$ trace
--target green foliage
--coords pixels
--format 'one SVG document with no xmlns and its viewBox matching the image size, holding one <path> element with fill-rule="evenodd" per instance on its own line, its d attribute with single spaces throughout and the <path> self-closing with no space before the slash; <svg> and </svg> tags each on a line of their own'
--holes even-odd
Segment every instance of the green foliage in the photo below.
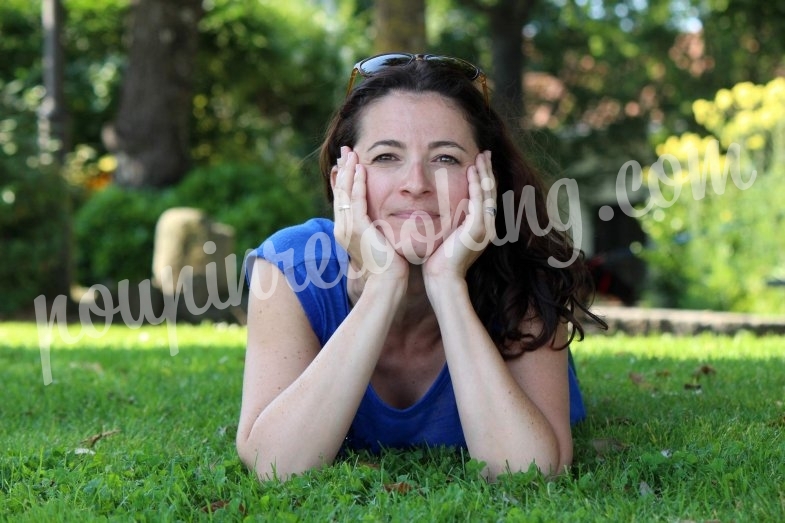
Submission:
<svg viewBox="0 0 785 523">
<path fill-rule="evenodd" d="M 3 59 L 0 63 L 0 78 L 6 80 L 15 79 L 24 81 L 31 77 L 35 79 L 40 75 L 41 34 L 40 13 L 40 4 L 23 0 L 7 0 L 0 5 L 0 40 L 2 44 Z"/>
<path fill-rule="evenodd" d="M 647 177 L 663 194 L 653 193 L 648 202 L 651 212 L 644 213 L 639 220 L 653 243 L 644 254 L 651 267 L 651 300 L 658 305 L 752 312 L 785 312 L 782 287 L 769 287 L 769 282 L 782 277 L 785 272 L 785 242 L 781 233 L 785 220 L 780 196 L 785 190 L 785 79 L 779 77 L 765 85 L 755 85 L 747 82 L 719 91 L 713 100 L 698 100 L 693 105 L 695 117 L 711 134 L 705 137 L 692 133 L 670 137 L 657 150 L 664 161 L 666 175 L 658 183 L 652 170 Z"/>
<path fill-rule="evenodd" d="M 65 63 L 64 95 L 71 122 L 70 130 L 72 146 L 86 145 L 104 151 L 100 137 L 103 126 L 113 119 L 118 104 L 123 69 L 126 63 L 124 35 L 125 29 L 124 21 L 129 9 L 130 0 L 102 0 L 99 9 L 96 3 L 88 0 L 68 0 L 63 3 L 67 12 L 63 32 Z"/>
<path fill-rule="evenodd" d="M 128 278 L 132 283 L 141 281 L 151 276 L 155 226 L 160 214 L 168 208 L 168 193 L 149 190 L 126 190 L 112 186 L 93 195 L 77 212 L 74 219 L 74 236 L 76 247 L 76 281 L 88 285 L 100 284 L 111 285 Z"/>
<path fill-rule="evenodd" d="M 215 221 L 234 227 L 238 265 L 242 262 L 246 250 L 257 247 L 266 237 L 279 228 L 301 222 L 315 214 L 313 185 L 305 185 L 297 174 L 297 163 L 282 153 L 272 161 L 255 164 L 222 164 L 194 169 L 180 184 L 165 191 L 133 191 L 111 186 L 94 194 L 75 215 L 75 238 L 78 282 L 87 285 L 99 283 L 114 284 L 125 279 L 138 282 L 151 277 L 155 229 L 159 217 L 167 208 L 183 206 L 199 208 Z"/>
<path fill-rule="evenodd" d="M 169 205 L 188 205 L 205 209 L 213 218 L 236 228 L 239 259 L 274 229 L 314 214 L 321 190 L 318 183 L 303 183 L 295 158 L 309 155 L 319 143 L 324 125 L 341 94 L 352 57 L 348 46 L 364 41 L 345 29 L 352 21 L 353 10 L 343 7 L 330 18 L 315 4 L 218 0 L 206 3 L 201 26 L 200 65 L 196 68 L 192 144 L 197 165 L 213 167 L 196 168 L 180 189 L 158 193 L 108 191 L 76 191 L 75 242 L 77 281 L 88 284 L 149 277 L 155 221 Z M 63 36 L 66 58 L 65 91 L 73 150 L 69 155 L 64 175 L 71 184 L 90 187 L 109 175 L 101 163 L 112 164 L 100 140 L 101 128 L 114 117 L 125 61 L 125 19 L 131 4 L 126 0 L 108 0 L 97 5 L 89 0 L 69 0 L 63 3 L 67 13 Z M 26 162 L 36 168 L 36 111 L 42 97 L 40 58 L 42 37 L 39 4 L 13 0 L 0 5 L 0 32 L 4 59 L 0 63 L 0 149 L 18 165 Z M 312 160 L 303 171 L 315 176 Z"/>
<path fill-rule="evenodd" d="M 352 57 L 350 47 L 363 40 L 347 27 L 353 22 L 351 10 L 342 9 L 330 18 L 316 5 L 305 2 L 282 2 L 247 0 L 217 0 L 205 3 L 205 14 L 200 27 L 199 65 L 195 69 L 191 147 L 197 164 L 228 162 L 254 162 L 260 157 L 271 157 L 282 147 L 302 157 L 314 150 L 320 140 L 324 126 L 345 84 Z M 96 161 L 107 153 L 100 138 L 102 127 L 112 120 L 116 110 L 126 59 L 128 0 L 108 0 L 97 3 L 87 0 L 68 0 L 64 2 L 66 17 L 62 38 L 65 55 L 65 99 L 70 121 L 68 130 L 72 149 L 91 148 Z M 39 3 L 14 0 L 0 5 L 0 39 L 3 59 L 0 63 L 0 86 L 6 89 L 0 104 L 0 121 L 10 117 L 17 119 L 22 108 L 28 119 L 35 121 L 38 103 L 43 95 L 41 61 L 42 35 Z M 25 139 L 35 140 L 35 127 L 18 126 Z"/>
<path fill-rule="evenodd" d="M 32 307 L 33 301 L 39 294 L 53 294 L 63 292 L 63 273 L 69 270 L 69 240 L 68 188 L 60 176 L 51 168 L 33 169 L 4 158 L 0 158 L 0 252 L 3 258 L 0 264 L 0 288 L 2 292 L 0 303 L 0 314 L 11 313 L 19 309 Z"/>
<path fill-rule="evenodd" d="M 119 86 L 119 72 L 124 60 L 122 56 L 123 17 L 128 5 L 128 0 L 105 0 L 98 10 L 94 2 L 82 0 L 64 1 L 67 16 L 62 37 L 65 59 L 65 93 L 71 124 L 69 131 L 73 143 L 100 146 L 100 127 L 110 119 L 114 106 L 113 98 Z M 40 3 L 14 0 L 3 2 L 0 8 L 0 39 L 3 59 L 0 63 L 0 76 L 6 85 L 13 87 L 14 96 L 0 100 L 0 119 L 19 116 L 20 103 L 33 98 L 37 102 L 24 104 L 26 110 L 34 119 L 38 101 L 42 96 L 42 38 Z M 31 133 L 27 138 L 34 139 L 36 129 L 24 129 Z"/>
<path fill-rule="evenodd" d="M 763 84 L 785 65 L 785 40 L 779 37 L 785 32 L 785 7 L 782 3 L 763 0 L 732 1 L 728 0 L 709 0 L 701 5 L 701 17 L 706 36 L 707 51 L 709 55 L 723 58 L 711 76 L 712 87 L 716 90 L 725 85 L 731 85 L 746 81 Z"/>
<path fill-rule="evenodd" d="M 616 173 L 622 162 L 632 158 L 651 161 L 649 140 L 697 126 L 689 117 L 690 101 L 744 78 L 767 78 L 782 65 L 781 7 L 761 0 L 739 3 L 715 0 L 692 7 L 691 3 L 645 2 L 565 2 L 554 0 L 536 3 L 525 32 L 528 69 L 554 77 L 564 89 L 556 99 L 542 99 L 543 90 L 527 85 L 528 112 L 548 108 L 552 117 L 537 128 L 560 137 L 548 143 L 548 150 L 560 159 L 570 175 L 602 178 Z M 352 62 L 370 51 L 373 4 L 370 0 L 331 2 L 252 0 L 212 0 L 204 2 L 205 15 L 201 22 L 199 62 L 195 70 L 191 147 L 198 166 L 272 164 L 283 154 L 307 158 L 319 143 L 325 122 L 342 95 Z M 73 154 L 66 177 L 71 183 L 88 184 L 107 172 L 96 165 L 107 156 L 99 136 L 102 126 L 113 119 L 124 69 L 129 0 L 63 0 L 67 16 L 62 39 L 66 57 L 66 94 Z M 4 0 L 0 5 L 0 152 L 21 167 L 39 168 L 35 150 L 37 109 L 43 94 L 41 71 L 42 34 L 39 3 L 22 0 Z M 489 57 L 490 41 L 483 9 L 500 3 L 496 0 L 473 1 L 429 0 L 429 50 L 468 57 L 493 70 Z M 220 211 L 222 221 L 238 225 L 238 249 L 247 247 L 243 231 L 252 231 L 248 217 L 259 211 L 253 204 L 238 204 Z M 705 50 L 698 52 L 701 43 L 678 36 L 679 23 L 696 14 L 703 21 Z M 80 272 L 90 282 L 112 277 L 108 260 L 94 274 L 80 257 Z M 286 206 L 286 197 L 276 195 L 264 209 Z M 96 231 L 110 229 L 95 216 Z M 276 215 L 294 215 L 280 207 Z M 313 172 L 311 159 L 302 170 Z M 588 195 L 592 186 L 582 186 L 582 194 Z M 76 208 L 87 193 L 79 193 Z M 303 191 L 317 192 L 309 183 Z M 77 246 L 81 253 L 93 248 Z"/>
<path fill-rule="evenodd" d="M 306 155 L 317 147 L 328 119 L 341 95 L 341 90 L 348 78 L 348 44 L 354 40 L 346 30 L 347 20 L 336 17 L 329 19 L 322 8 L 307 2 L 277 2 L 270 0 L 215 0 L 209 3 L 200 27 L 201 34 L 198 73 L 195 79 L 194 113 L 196 124 L 193 140 L 195 159 L 201 162 L 252 161 L 286 145 L 291 153 Z"/>
<path fill-rule="evenodd" d="M 2 258 L 0 265 L 0 286 L 2 297 L 0 301 L 0 314 L 9 314 L 23 308 L 31 307 L 35 296 L 62 292 L 69 267 L 69 191 L 64 181 L 56 172 L 50 155 L 38 155 L 36 139 L 37 127 L 35 111 L 44 93 L 33 77 L 39 72 L 37 65 L 27 69 L 21 68 L 19 61 L 30 59 L 32 63 L 39 64 L 39 59 L 32 59 L 33 51 L 27 39 L 38 30 L 23 13 L 22 8 L 29 9 L 29 3 L 13 2 L 0 5 L 0 33 L 3 46 L 8 52 L 0 62 L 0 171 L 0 251 Z"/>
<path fill-rule="evenodd" d="M 0 382 L 4 383 L 3 429 L 0 433 L 0 513 L 13 521 L 101 521 L 106 519 L 172 521 L 256 520 L 270 521 L 782 521 L 785 515 L 782 493 L 783 415 L 782 337 L 731 337 L 595 337 L 573 347 L 590 417 L 574 429 L 575 457 L 571 472 L 548 482 L 533 471 L 506 475 L 493 485 L 479 478 L 480 463 L 459 452 L 442 449 L 394 450 L 377 455 L 349 454 L 332 465 L 296 476 L 288 482 L 260 482 L 240 464 L 235 445 L 247 329 L 216 326 L 177 326 L 180 354 L 169 356 L 167 327 L 111 327 L 106 334 L 68 344 L 54 332 L 52 359 L 53 384 L 41 385 L 39 348 L 34 324 L 1 324 L 0 329 Z M 70 335 L 77 337 L 82 326 L 71 324 Z"/>
<path fill-rule="evenodd" d="M 551 147 L 570 175 L 580 179 L 587 194 L 618 170 L 625 161 L 633 159 L 643 162 L 651 160 L 649 145 L 651 138 L 688 125 L 690 120 L 683 107 L 684 101 L 707 95 L 706 80 L 687 71 L 688 65 L 678 63 L 670 57 L 683 52 L 678 28 L 673 25 L 679 14 L 671 11 L 667 2 L 619 2 L 614 5 L 602 2 L 552 2 L 537 2 L 530 22 L 524 30 L 528 37 L 531 76 L 526 94 L 526 112 L 533 128 L 560 137 Z"/>
<path fill-rule="evenodd" d="M 315 199 L 322 194 L 314 191 L 314 187 L 321 189 L 320 183 L 304 184 L 298 173 L 298 165 L 293 158 L 282 155 L 274 161 L 251 164 L 225 164 L 195 169 L 173 191 L 174 205 L 200 208 L 216 221 L 232 226 L 235 231 L 235 243 L 238 260 L 242 260 L 246 250 L 255 248 L 268 236 L 280 228 L 302 222 L 315 215 Z"/>
</svg>

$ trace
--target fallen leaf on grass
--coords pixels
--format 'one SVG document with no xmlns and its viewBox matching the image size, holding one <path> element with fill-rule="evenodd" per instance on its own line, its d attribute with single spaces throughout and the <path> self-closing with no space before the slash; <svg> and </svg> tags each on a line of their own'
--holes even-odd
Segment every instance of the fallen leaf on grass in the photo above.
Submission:
<svg viewBox="0 0 785 523">
<path fill-rule="evenodd" d="M 664 369 L 656 371 L 655 375 L 658 377 L 665 378 L 670 377 L 671 373 L 668 369 Z"/>
<path fill-rule="evenodd" d="M 772 427 L 785 427 L 785 415 L 783 415 L 767 423 L 767 426 Z"/>
<path fill-rule="evenodd" d="M 394 492 L 400 494 L 406 494 L 412 490 L 412 486 L 405 482 L 395 482 L 397 483 L 384 484 L 384 489 L 388 492 Z"/>
<path fill-rule="evenodd" d="M 633 420 L 627 417 L 616 417 L 612 418 L 605 418 L 606 425 L 615 425 L 628 426 L 633 424 Z"/>
<path fill-rule="evenodd" d="M 629 378 L 633 384 L 634 384 L 639 388 L 645 390 L 651 390 L 655 388 L 650 382 L 648 382 L 642 374 L 632 372 L 629 374 Z"/>
<path fill-rule="evenodd" d="M 211 513 L 223 508 L 229 504 L 229 502 L 225 500 L 220 500 L 214 502 L 209 505 L 202 508 L 203 512 Z"/>
<path fill-rule="evenodd" d="M 716 370 L 712 366 L 707 364 L 703 364 L 695 370 L 692 374 L 692 381 L 684 384 L 684 390 L 691 390 L 697 393 L 702 393 L 702 388 L 699 382 L 702 376 L 712 375 L 716 374 Z"/>
<path fill-rule="evenodd" d="M 654 490 L 644 481 L 641 481 L 639 485 L 639 492 L 642 498 L 643 497 L 644 497 L 655 494 Z"/>
<path fill-rule="evenodd" d="M 638 373 L 631 372 L 630 374 L 629 372 L 629 378 L 634 384 L 639 385 L 645 383 L 645 379 L 642 374 Z"/>
<path fill-rule="evenodd" d="M 127 404 L 132 405 L 136 403 L 136 399 L 133 395 L 126 397 L 120 395 L 114 392 L 110 392 L 106 395 L 108 399 L 114 401 L 119 401 L 129 403 Z"/>
<path fill-rule="evenodd" d="M 213 513 L 228 506 L 230 503 L 230 501 L 224 500 L 218 500 L 205 507 L 202 507 L 202 512 L 209 513 Z M 246 513 L 244 505 L 241 504 L 237 507 L 241 515 L 245 516 Z"/>
<path fill-rule="evenodd" d="M 115 429 L 103 432 L 93 435 L 81 441 L 89 447 L 93 447 L 97 441 L 103 438 L 111 436 L 120 432 L 120 429 Z"/>
<path fill-rule="evenodd" d="M 716 374 L 716 371 L 711 365 L 705 364 L 699 367 L 694 371 L 693 375 L 696 379 L 700 379 L 701 376 L 706 375 L 712 375 Z"/>
<path fill-rule="evenodd" d="M 593 447 L 599 456 L 602 456 L 623 451 L 629 446 L 613 438 L 599 438 L 597 439 L 593 439 L 591 443 Z"/>
</svg>

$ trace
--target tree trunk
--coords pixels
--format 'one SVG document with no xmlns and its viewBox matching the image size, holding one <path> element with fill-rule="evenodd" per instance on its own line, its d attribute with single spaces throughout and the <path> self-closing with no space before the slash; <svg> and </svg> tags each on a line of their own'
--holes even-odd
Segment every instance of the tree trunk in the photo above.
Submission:
<svg viewBox="0 0 785 523">
<path fill-rule="evenodd" d="M 66 107 L 64 91 L 64 71 L 65 55 L 61 39 L 66 14 L 61 0 L 43 0 L 41 20 L 44 34 L 43 49 L 43 81 L 45 89 L 45 95 L 38 112 L 38 144 L 40 156 L 52 155 L 52 182 L 57 182 L 64 189 L 66 184 L 60 177 L 60 171 L 67 153 L 71 147 L 69 136 L 69 115 Z M 59 204 L 48 209 L 49 215 L 58 216 L 59 229 L 56 239 L 49 244 L 53 256 L 46 275 L 41 274 L 43 280 L 47 282 L 42 290 L 43 294 L 53 298 L 60 295 L 70 296 L 72 274 L 71 259 L 71 238 L 70 195 L 68 191 L 54 189 L 60 200 Z"/>
<path fill-rule="evenodd" d="M 118 164 L 114 177 L 117 184 L 127 187 L 160 187 L 175 184 L 185 175 L 190 165 L 189 140 L 189 126 L 192 109 L 192 77 L 195 64 L 198 36 L 198 23 L 203 13 L 200 0 L 134 0 L 128 67 L 124 77 L 120 106 L 114 123 L 104 127 L 103 140 L 108 149 L 115 154 Z"/>
<path fill-rule="evenodd" d="M 375 53 L 398 52 L 425 53 L 427 43 L 426 38 L 425 11 L 425 0 L 375 0 L 375 26 L 377 35 L 374 44 Z"/>
<path fill-rule="evenodd" d="M 38 142 L 40 154 L 52 154 L 58 164 L 62 164 L 65 155 L 70 148 L 68 136 L 68 128 L 69 118 L 65 103 L 63 84 L 64 70 L 64 54 L 61 38 L 65 16 L 65 12 L 61 0 L 42 0 L 42 23 L 44 36 L 43 49 L 43 79 L 45 90 L 45 95 L 38 112 Z"/>
<path fill-rule="evenodd" d="M 491 37 L 493 68 L 491 79 L 494 87 L 493 106 L 504 115 L 508 115 L 520 122 L 524 114 L 522 77 L 525 64 L 525 57 L 523 51 L 522 28 L 528 20 L 533 5 L 536 0 L 500 0 L 487 10 Z"/>
</svg>

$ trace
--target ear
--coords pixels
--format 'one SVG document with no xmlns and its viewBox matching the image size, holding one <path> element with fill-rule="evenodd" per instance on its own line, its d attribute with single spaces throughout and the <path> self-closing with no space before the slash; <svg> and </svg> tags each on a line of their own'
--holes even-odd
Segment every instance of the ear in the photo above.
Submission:
<svg viewBox="0 0 785 523">
<path fill-rule="evenodd" d="M 338 169 L 337 165 L 336 165 L 332 167 L 330 174 L 330 184 L 332 189 L 334 194 L 336 182 L 339 169 Z"/>
</svg>

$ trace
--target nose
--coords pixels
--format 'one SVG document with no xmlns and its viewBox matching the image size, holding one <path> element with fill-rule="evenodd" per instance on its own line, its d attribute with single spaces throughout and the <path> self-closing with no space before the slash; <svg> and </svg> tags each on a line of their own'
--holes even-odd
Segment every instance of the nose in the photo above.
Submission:
<svg viewBox="0 0 785 523">
<path fill-rule="evenodd" d="M 430 174 L 420 161 L 414 161 L 407 169 L 401 184 L 401 191 L 415 195 L 425 194 L 430 193 L 433 189 L 433 183 Z"/>
</svg>

